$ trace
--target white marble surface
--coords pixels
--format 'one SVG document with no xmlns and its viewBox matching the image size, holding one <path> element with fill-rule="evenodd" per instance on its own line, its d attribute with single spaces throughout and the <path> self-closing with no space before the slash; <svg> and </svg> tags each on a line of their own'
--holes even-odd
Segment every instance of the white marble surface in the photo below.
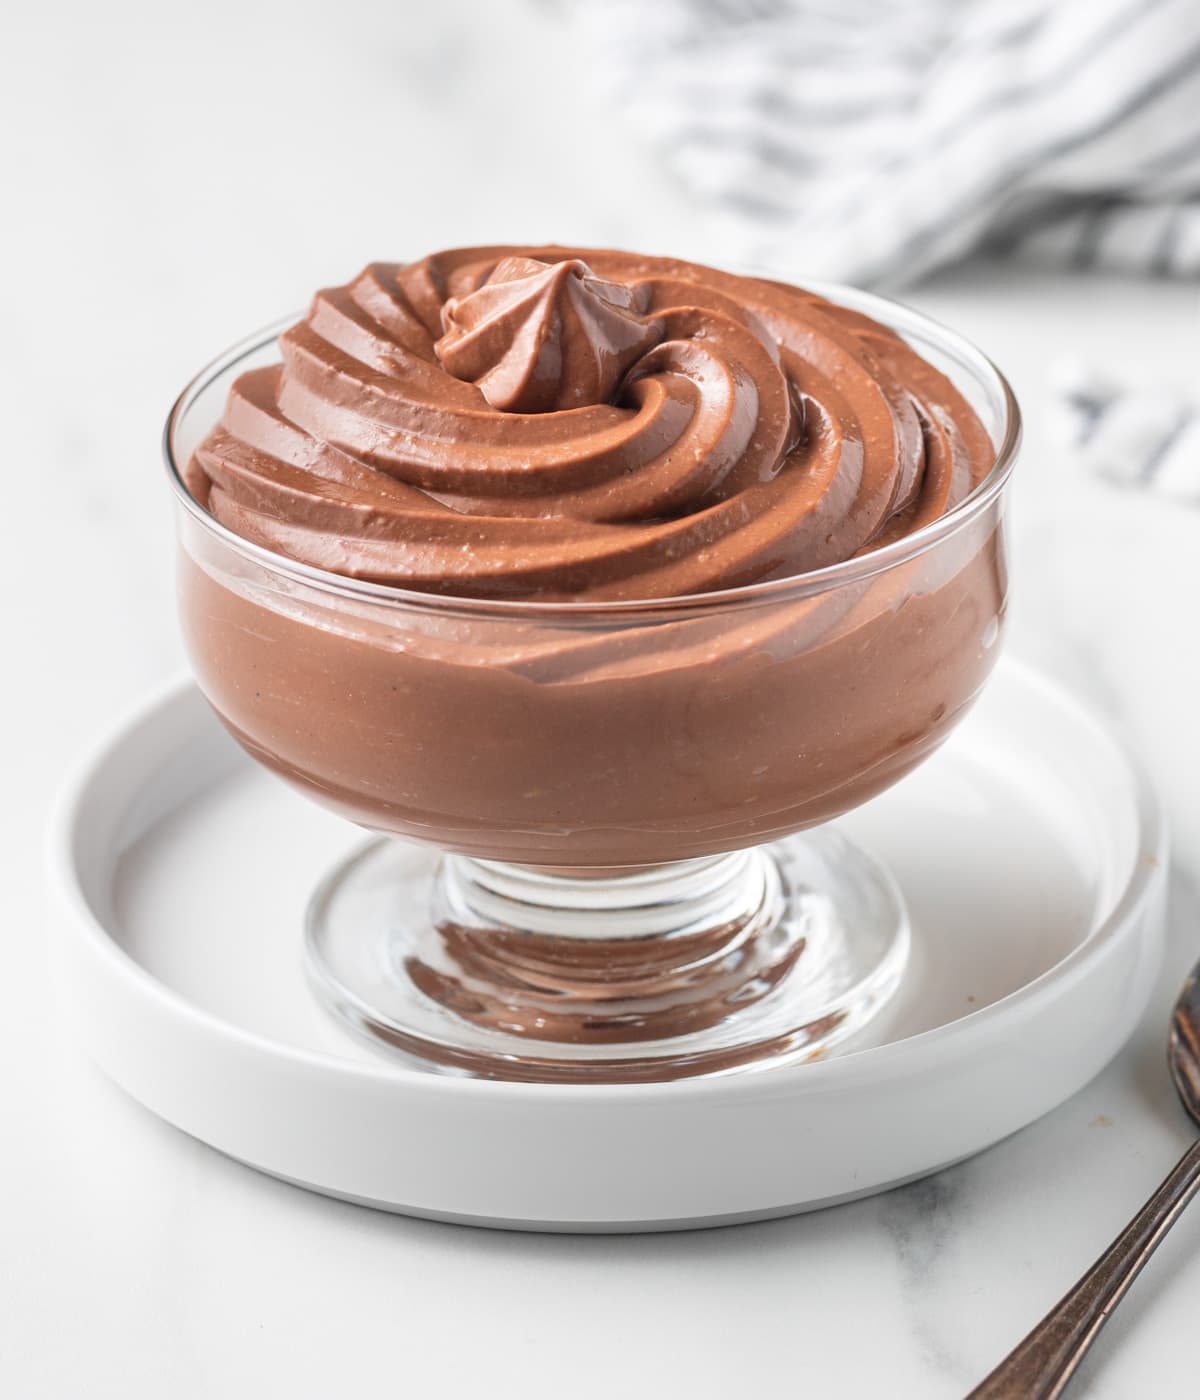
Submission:
<svg viewBox="0 0 1200 1400">
<path fill-rule="evenodd" d="M 1196 289 L 980 268 L 950 273 L 909 296 L 979 340 L 1012 375 L 1029 417 L 1028 443 L 1015 500 L 1016 649 L 1040 658 L 1121 715 L 1160 780 L 1176 829 L 1171 948 L 1160 992 L 1137 1039 L 1093 1085 L 1056 1113 L 973 1162 L 882 1198 L 791 1221 L 671 1237 L 587 1239 L 491 1234 L 377 1215 L 294 1191 L 238 1167 L 150 1118 L 91 1069 L 54 1013 L 41 926 L 41 841 L 48 802 L 69 757 L 118 710 L 181 663 L 171 600 L 169 507 L 156 456 L 160 420 L 177 387 L 209 352 L 374 258 L 492 237 L 606 241 L 716 255 L 694 210 L 581 80 L 586 63 L 550 6 L 388 3 L 89 6 L 79 2 L 9 15 L 0 49 L 1 377 L 6 432 L 0 534 L 6 682 L 0 692 L 5 963 L 0 983 L 0 1392 L 16 1397 L 320 1396 L 390 1389 L 423 1395 L 820 1395 L 959 1396 L 1083 1269 L 1164 1173 L 1189 1136 L 1163 1071 L 1166 1007 L 1187 963 L 1200 949 L 1200 679 L 1194 614 L 1200 591 L 1200 515 L 1078 481 L 1049 433 L 1047 366 L 1063 350 L 1143 380 L 1194 375 L 1200 342 Z M 1078 1393 L 1113 1400 L 1189 1392 L 1197 1370 L 1187 1347 L 1200 1298 L 1200 1208 L 1193 1208 L 1120 1310 L 1081 1377 Z"/>
</svg>

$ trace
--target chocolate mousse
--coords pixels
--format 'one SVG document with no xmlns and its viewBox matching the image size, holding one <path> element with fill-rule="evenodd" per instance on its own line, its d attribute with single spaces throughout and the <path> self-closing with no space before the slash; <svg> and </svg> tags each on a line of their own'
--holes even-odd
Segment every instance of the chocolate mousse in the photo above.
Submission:
<svg viewBox="0 0 1200 1400">
<path fill-rule="evenodd" d="M 199 681 L 226 725 L 260 759 L 365 826 L 427 839 L 463 853 L 552 866 L 623 867 L 730 850 L 829 819 L 890 784 L 941 740 L 991 670 L 1006 588 L 997 505 L 921 549 L 806 588 L 805 576 L 901 541 L 963 505 L 996 463 L 997 448 L 961 390 L 888 326 L 800 288 L 669 259 L 602 250 L 493 247 L 447 251 L 410 264 L 373 264 L 347 286 L 318 293 L 307 316 L 279 337 L 281 362 L 243 372 L 183 475 L 194 506 L 185 520 L 181 580 L 185 630 Z"/>
</svg>

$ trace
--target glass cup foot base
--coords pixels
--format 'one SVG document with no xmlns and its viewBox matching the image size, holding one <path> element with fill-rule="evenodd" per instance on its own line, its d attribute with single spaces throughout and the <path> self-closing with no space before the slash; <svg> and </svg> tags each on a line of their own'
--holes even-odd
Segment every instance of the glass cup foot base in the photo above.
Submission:
<svg viewBox="0 0 1200 1400">
<path fill-rule="evenodd" d="M 863 1031 L 886 1005 L 900 983 L 909 948 L 908 919 L 896 884 L 872 858 L 832 829 L 820 829 L 760 848 L 621 874 L 573 875 L 457 856 L 445 856 L 435 872 L 415 874 L 411 849 L 381 838 L 361 848 L 323 880 L 307 911 L 307 958 L 311 982 L 325 1005 L 371 1040 L 438 1072 L 532 1082 L 646 1082 L 720 1074 L 815 1058 Z"/>
</svg>

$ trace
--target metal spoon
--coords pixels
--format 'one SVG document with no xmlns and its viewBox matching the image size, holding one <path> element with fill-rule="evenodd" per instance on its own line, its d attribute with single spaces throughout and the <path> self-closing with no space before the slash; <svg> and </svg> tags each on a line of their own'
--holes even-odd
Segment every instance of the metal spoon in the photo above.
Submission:
<svg viewBox="0 0 1200 1400">
<path fill-rule="evenodd" d="M 1150 1256 L 1200 1187 L 1200 1140 L 1196 1140 L 1138 1214 L 1084 1276 L 990 1375 L 971 1391 L 968 1400 L 1053 1400 L 1061 1395 L 1087 1350 Z M 1200 967 L 1199 963 L 1187 979 L 1173 1011 L 1168 1048 L 1169 1067 L 1176 1089 L 1189 1116 L 1200 1128 Z"/>
</svg>

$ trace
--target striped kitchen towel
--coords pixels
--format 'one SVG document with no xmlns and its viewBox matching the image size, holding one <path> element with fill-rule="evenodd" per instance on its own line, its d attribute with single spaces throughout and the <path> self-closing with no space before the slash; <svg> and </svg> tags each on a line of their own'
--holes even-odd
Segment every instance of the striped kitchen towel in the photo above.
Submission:
<svg viewBox="0 0 1200 1400">
<path fill-rule="evenodd" d="M 1169 499 L 1200 506 L 1200 405 L 1179 393 L 1153 387 L 1123 386 L 1086 367 L 1067 361 L 1057 366 L 1055 388 L 1059 407 L 1059 436 L 1080 466 L 1116 486 L 1144 488 Z"/>
<path fill-rule="evenodd" d="M 658 146 L 679 177 L 716 215 L 721 245 L 734 258 L 861 284 L 896 285 L 976 250 L 1179 276 L 1200 275 L 1200 0 L 652 0 L 571 0 L 591 59 L 617 107 Z"/>
</svg>

